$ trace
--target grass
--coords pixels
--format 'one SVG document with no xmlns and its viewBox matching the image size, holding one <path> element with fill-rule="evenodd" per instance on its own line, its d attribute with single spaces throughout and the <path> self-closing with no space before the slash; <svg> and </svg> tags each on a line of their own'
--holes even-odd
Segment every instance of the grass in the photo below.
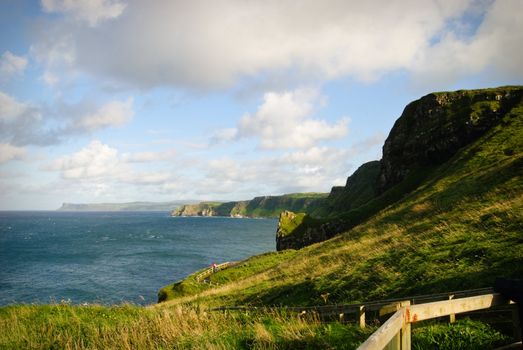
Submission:
<svg viewBox="0 0 523 350">
<path fill-rule="evenodd" d="M 128 305 L 115 307 L 55 305 L 38 306 L 34 305 L 20 305 L 0 308 L 0 349 L 319 349 L 354 349 L 369 336 L 372 329 L 361 330 L 354 325 L 332 324 L 323 324 L 313 317 L 305 318 L 273 312 L 251 314 L 208 312 L 202 309 L 182 307 L 155 309 L 150 309 Z"/>
<path fill-rule="evenodd" d="M 413 330 L 412 339 L 412 349 L 417 350 L 435 349 L 446 350 L 460 349 L 459 350 L 493 349 L 510 343 L 512 339 L 494 329 L 485 323 L 468 319 L 464 319 L 452 324 L 432 323 L 426 324 L 422 327 L 417 328 Z"/>
<path fill-rule="evenodd" d="M 233 282 L 237 282 L 245 278 L 273 268 L 283 261 L 295 255 L 296 251 L 289 250 L 280 252 L 272 252 L 252 257 L 243 261 L 233 268 L 227 268 L 211 275 L 206 282 L 196 280 L 196 276 L 204 270 L 195 273 L 183 280 L 169 285 L 162 288 L 159 293 L 159 300 L 162 301 L 173 299 L 179 297 L 189 296 Z"/>
<path fill-rule="evenodd" d="M 178 306 L 174 307 L 146 308 L 131 305 L 113 306 L 75 306 L 63 305 L 19 305 L 0 308 L 0 349 L 279 349 L 356 349 L 378 326 L 369 326 L 363 330 L 354 324 L 322 323 L 313 314 L 305 318 L 295 314 L 275 311 L 243 312 L 210 312 L 203 308 Z M 412 336 L 412 349 L 488 349 L 508 343 L 510 339 L 484 323 L 465 319 L 453 324 L 424 323 L 415 327 Z"/>
</svg>

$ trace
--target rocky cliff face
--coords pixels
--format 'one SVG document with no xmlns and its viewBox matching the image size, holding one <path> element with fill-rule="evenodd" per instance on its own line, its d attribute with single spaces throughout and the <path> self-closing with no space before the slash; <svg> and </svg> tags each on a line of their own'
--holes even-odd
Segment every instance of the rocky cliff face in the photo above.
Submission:
<svg viewBox="0 0 523 350">
<path fill-rule="evenodd" d="M 502 116 L 506 114 L 515 104 L 520 103 L 523 92 L 522 87 L 501 87 L 501 88 L 477 90 L 465 90 L 453 92 L 433 93 L 409 104 L 394 125 L 383 147 L 383 155 L 377 187 L 378 192 L 382 193 L 404 179 L 409 173 L 427 165 L 441 164 L 451 158 L 459 149 L 475 140 L 500 121 Z"/>
<path fill-rule="evenodd" d="M 505 116 L 516 108 L 523 109 L 523 87 L 502 87 L 493 89 L 467 90 L 430 94 L 408 105 L 394 125 L 383 147 L 383 158 L 378 162 L 370 162 L 363 165 L 348 179 L 345 187 L 334 187 L 323 205 L 312 214 L 329 218 L 320 223 L 307 216 L 301 217 L 301 223 L 292 230 L 282 234 L 279 227 L 277 234 L 277 249 L 298 248 L 327 239 L 339 233 L 347 231 L 387 206 L 392 204 L 417 187 L 424 176 L 415 176 L 428 172 L 452 158 L 460 149 L 474 142 L 494 126 L 500 124 Z M 287 220 L 295 214 L 286 214 L 283 220 Z"/>
<path fill-rule="evenodd" d="M 200 203 L 198 204 L 191 204 L 183 205 L 177 209 L 171 211 L 171 216 L 217 216 L 215 209 L 216 203 Z"/>
</svg>

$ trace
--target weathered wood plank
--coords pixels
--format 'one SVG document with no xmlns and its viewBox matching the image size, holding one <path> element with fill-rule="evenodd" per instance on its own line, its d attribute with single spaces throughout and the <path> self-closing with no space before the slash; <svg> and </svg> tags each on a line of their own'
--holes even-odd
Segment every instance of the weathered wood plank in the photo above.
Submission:
<svg viewBox="0 0 523 350">
<path fill-rule="evenodd" d="M 405 323 L 401 330 L 401 349 L 404 350 L 411 350 L 411 324 L 409 323 Z"/>
<path fill-rule="evenodd" d="M 434 318 L 483 309 L 489 308 L 496 305 L 508 304 L 509 300 L 499 294 L 495 293 L 486 295 L 464 298 L 414 305 L 407 307 L 407 316 L 406 321 L 412 323 Z"/>
<path fill-rule="evenodd" d="M 401 329 L 404 324 L 405 320 L 405 309 L 401 309 L 392 316 L 359 347 L 358 350 L 371 350 L 382 349 L 390 343 L 392 339 L 396 336 Z"/>
</svg>

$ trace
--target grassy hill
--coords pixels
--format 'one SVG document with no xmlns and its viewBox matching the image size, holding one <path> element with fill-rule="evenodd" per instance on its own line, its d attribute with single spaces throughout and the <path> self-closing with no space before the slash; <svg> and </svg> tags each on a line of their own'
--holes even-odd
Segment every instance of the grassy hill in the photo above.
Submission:
<svg viewBox="0 0 523 350">
<path fill-rule="evenodd" d="M 419 172 L 412 170 L 400 181 L 379 197 L 370 201 L 359 210 L 369 217 L 333 239 L 295 251 L 267 254 L 251 258 L 236 267 L 219 272 L 211 277 L 212 286 L 202 285 L 195 286 L 191 276 L 178 284 L 165 287 L 162 291 L 172 303 L 201 303 L 217 305 L 250 304 L 291 305 L 322 304 L 327 294 L 329 303 L 351 302 L 426 293 L 491 286 L 496 277 L 519 277 L 523 274 L 523 103 L 521 97 L 473 142 L 459 149 L 447 160 L 434 165 L 428 164 Z M 355 218 L 354 210 L 346 215 Z"/>
</svg>

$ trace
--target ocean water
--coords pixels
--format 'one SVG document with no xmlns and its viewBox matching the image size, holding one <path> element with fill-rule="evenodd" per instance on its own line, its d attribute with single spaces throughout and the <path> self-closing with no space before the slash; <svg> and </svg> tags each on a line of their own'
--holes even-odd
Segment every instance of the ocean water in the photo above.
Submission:
<svg viewBox="0 0 523 350">
<path fill-rule="evenodd" d="M 125 302 L 140 304 L 149 304 L 157 302 L 157 293 L 160 288 L 210 264 L 243 259 L 255 254 L 275 250 L 275 235 L 277 219 L 252 219 L 173 217 L 164 212 L 0 212 L 0 305 L 15 303 L 43 303 L 67 301 L 74 304 L 91 303 L 114 304 Z"/>
</svg>

